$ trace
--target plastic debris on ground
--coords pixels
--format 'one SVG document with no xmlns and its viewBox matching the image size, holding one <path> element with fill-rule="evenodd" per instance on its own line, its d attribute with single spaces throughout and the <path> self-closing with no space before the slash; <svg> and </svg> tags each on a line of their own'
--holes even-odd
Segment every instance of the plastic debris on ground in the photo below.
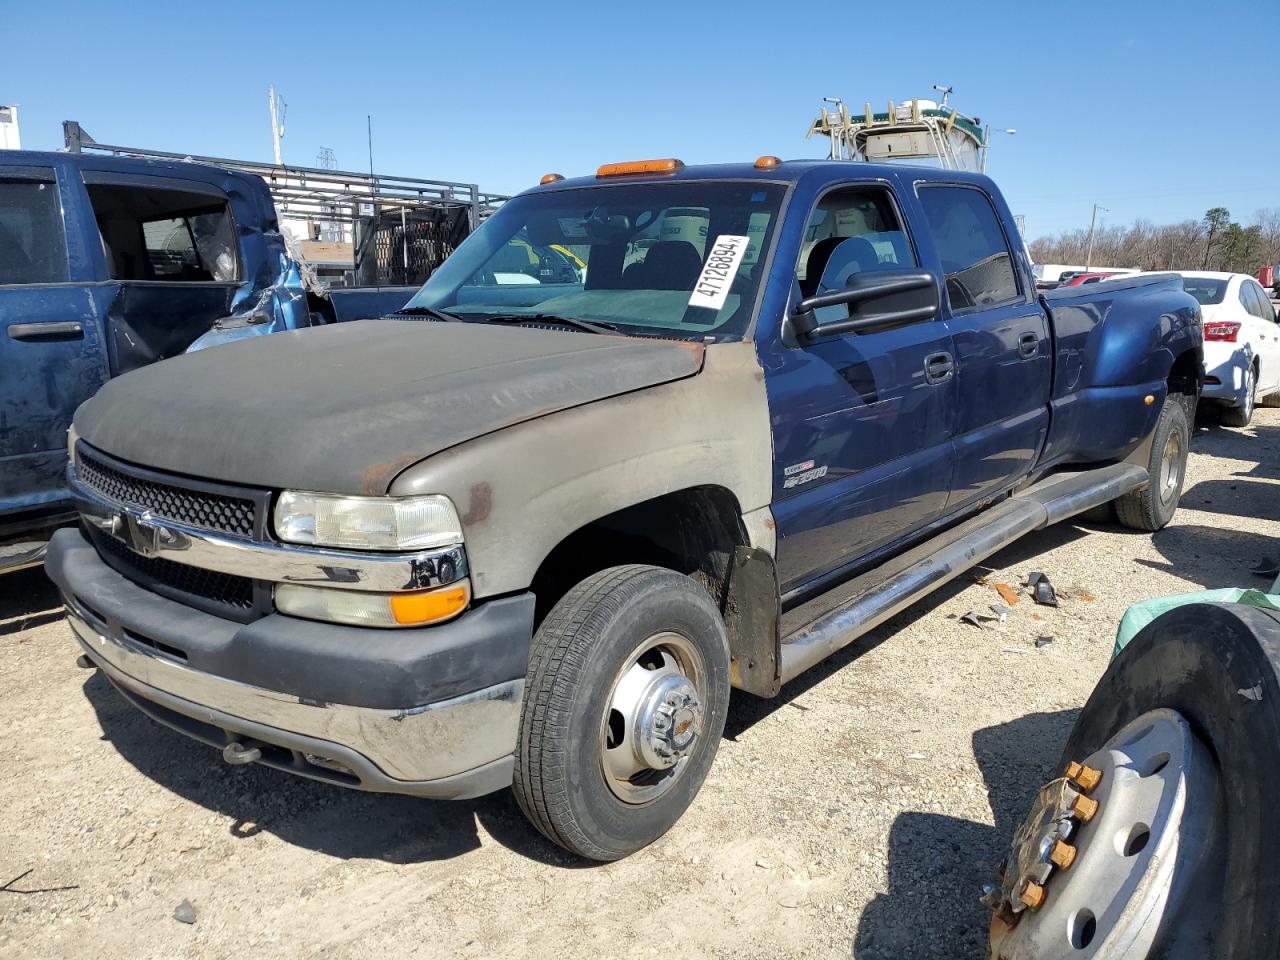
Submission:
<svg viewBox="0 0 1280 960">
<path fill-rule="evenodd" d="M 1002 582 L 994 584 L 994 588 L 1000 595 L 1005 602 L 1010 606 L 1016 605 L 1020 599 L 1016 591 L 1008 584 Z"/>
<path fill-rule="evenodd" d="M 1041 648 L 1053 642 L 1054 638 L 1051 636 L 1046 635 L 1036 636 L 1034 643 L 1037 648 Z"/>
<path fill-rule="evenodd" d="M 1033 591 L 1032 595 L 1035 602 L 1042 605 L 1055 607 L 1059 605 L 1055 589 L 1045 574 L 1038 572 L 1033 572 L 1028 576 L 1027 585 Z"/>
</svg>

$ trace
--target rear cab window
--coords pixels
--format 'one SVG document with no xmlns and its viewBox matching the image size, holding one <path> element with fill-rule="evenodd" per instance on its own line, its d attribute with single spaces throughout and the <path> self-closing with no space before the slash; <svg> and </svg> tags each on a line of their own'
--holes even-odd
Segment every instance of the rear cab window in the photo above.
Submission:
<svg viewBox="0 0 1280 960">
<path fill-rule="evenodd" d="M 21 285 L 65 282 L 68 278 L 68 264 L 58 190 L 51 171 L 46 178 L 6 176 L 5 167 L 0 167 L 0 285 Z"/>
<path fill-rule="evenodd" d="M 86 187 L 101 237 L 109 276 L 113 280 L 136 281 L 229 283 L 239 280 L 239 260 L 234 227 L 227 201 L 205 193 L 129 185 L 86 183 Z"/>
<path fill-rule="evenodd" d="M 953 314 L 985 309 L 1020 301 L 1021 294 L 1011 249 L 990 198 L 978 187 L 920 184 L 918 195 L 945 276 L 947 297 Z"/>
</svg>

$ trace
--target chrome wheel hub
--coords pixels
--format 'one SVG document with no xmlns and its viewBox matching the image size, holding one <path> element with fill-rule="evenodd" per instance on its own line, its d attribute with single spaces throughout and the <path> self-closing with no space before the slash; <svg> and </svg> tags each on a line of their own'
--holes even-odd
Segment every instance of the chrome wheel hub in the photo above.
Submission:
<svg viewBox="0 0 1280 960">
<path fill-rule="evenodd" d="M 616 677 L 602 720 L 600 746 L 601 768 L 610 790 L 625 803 L 647 803 L 668 791 L 681 774 L 702 733 L 705 696 L 699 691 L 705 684 L 706 671 L 700 654 L 686 638 L 670 632 L 649 637 L 629 656 Z"/>
<path fill-rule="evenodd" d="M 1188 905 L 1187 891 L 1211 849 L 1217 815 L 1217 775 L 1211 758 L 1180 713 L 1160 708 L 1133 720 L 1079 767 L 1097 778 L 1088 792 L 1070 776 L 1047 785 L 1017 835 L 1000 884 L 984 898 L 997 911 L 992 927 L 991 956 L 999 960 L 1044 960 L 1074 958 L 1141 960 Z"/>
<path fill-rule="evenodd" d="M 1183 465 L 1182 460 L 1182 444 L 1180 434 L 1171 431 L 1165 444 L 1160 467 L 1160 497 L 1163 502 L 1169 502 L 1176 494 L 1180 485 Z"/>
</svg>

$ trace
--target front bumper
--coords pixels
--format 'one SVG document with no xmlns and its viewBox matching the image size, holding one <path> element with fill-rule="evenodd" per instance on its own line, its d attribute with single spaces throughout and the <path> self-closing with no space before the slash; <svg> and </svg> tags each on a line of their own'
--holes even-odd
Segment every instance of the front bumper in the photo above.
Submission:
<svg viewBox="0 0 1280 960">
<path fill-rule="evenodd" d="M 532 594 L 488 601 L 450 623 L 422 629 L 393 631 L 315 623 L 274 614 L 245 625 L 204 613 L 139 587 L 106 565 L 78 530 L 62 530 L 51 541 L 46 568 L 63 593 L 69 622 L 85 652 L 130 701 L 159 721 L 214 746 L 246 741 L 262 750 L 261 763 L 318 779 L 367 790 L 444 798 L 479 796 L 510 784 L 533 615 Z"/>
</svg>

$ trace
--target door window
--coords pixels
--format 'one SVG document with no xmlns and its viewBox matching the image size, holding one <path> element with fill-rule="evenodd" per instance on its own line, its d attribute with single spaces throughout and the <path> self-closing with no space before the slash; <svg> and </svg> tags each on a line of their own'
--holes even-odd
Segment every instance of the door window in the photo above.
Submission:
<svg viewBox="0 0 1280 960">
<path fill-rule="evenodd" d="M 1247 290 L 1252 304 L 1251 313 L 1266 322 L 1274 322 L 1274 311 L 1261 287 L 1253 281 L 1246 281 L 1243 285 L 1243 289 Z"/>
<path fill-rule="evenodd" d="M 808 222 L 797 269 L 797 277 L 803 297 L 843 289 L 854 274 L 871 271 L 915 267 L 917 261 L 894 208 L 885 191 L 862 189 L 840 190 L 826 195 L 818 203 Z M 827 308 L 848 311 L 847 307 Z"/>
<path fill-rule="evenodd" d="M 953 313 L 992 307 L 1017 301 L 1020 295 L 1012 254 L 991 201 L 982 191 L 975 188 L 952 186 L 922 186 L 919 191 L 920 201 L 945 274 L 947 295 Z"/>
<path fill-rule="evenodd" d="M 23 180 L 0 181 L 0 285 L 50 283 L 65 282 L 68 278 L 68 267 L 57 188 L 54 183 Z"/>
<path fill-rule="evenodd" d="M 180 282 L 235 282 L 238 278 L 239 269 L 234 229 L 227 202 L 207 195 L 168 189 L 88 183 L 87 188 L 102 240 L 111 279 Z"/>
</svg>

